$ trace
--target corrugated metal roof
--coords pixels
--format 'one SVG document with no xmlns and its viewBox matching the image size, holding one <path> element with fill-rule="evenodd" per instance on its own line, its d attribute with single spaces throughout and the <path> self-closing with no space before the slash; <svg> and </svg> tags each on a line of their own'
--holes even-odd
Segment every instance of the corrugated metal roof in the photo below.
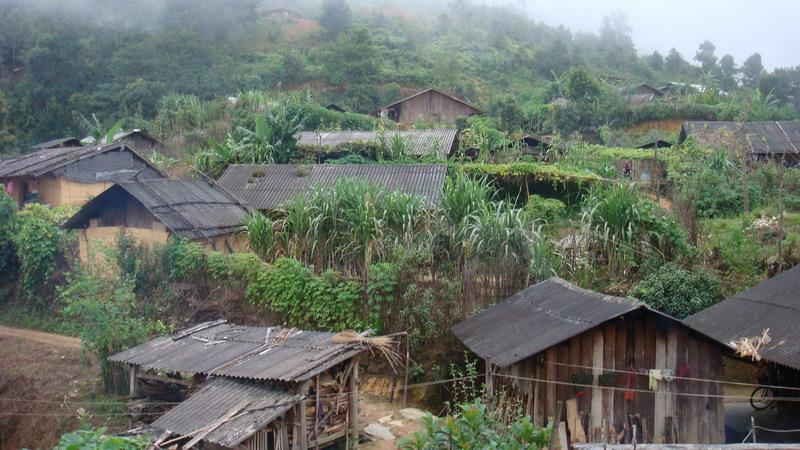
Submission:
<svg viewBox="0 0 800 450">
<path fill-rule="evenodd" d="M 265 427 L 293 406 L 300 400 L 300 396 L 279 388 L 251 382 L 221 378 L 213 378 L 203 388 L 156 420 L 152 426 L 182 435 L 188 435 L 210 425 L 228 413 L 243 402 L 248 402 L 247 406 L 231 420 L 223 423 L 202 439 L 232 449 Z"/>
<path fill-rule="evenodd" d="M 400 130 L 395 131 L 389 130 L 382 132 L 374 131 L 302 132 L 295 135 L 299 145 L 312 146 L 335 147 L 342 144 L 361 142 L 362 143 L 380 143 L 382 139 L 388 145 L 396 134 L 400 136 L 406 141 L 407 153 L 417 156 L 434 156 L 439 158 L 446 159 L 450 153 L 456 150 L 458 129 L 437 128 L 435 129 Z"/>
<path fill-rule="evenodd" d="M 51 140 L 34 145 L 29 148 L 33 151 L 37 150 L 53 148 L 62 147 L 80 147 L 80 141 L 73 137 L 65 137 Z"/>
<path fill-rule="evenodd" d="M 397 190 L 407 193 L 421 196 L 428 205 L 435 205 L 439 203 L 447 172 L 446 165 L 409 164 L 399 165 L 393 164 L 347 165 L 320 165 L 294 166 L 288 165 L 233 165 L 228 168 L 218 181 L 221 186 L 235 195 L 252 208 L 264 210 L 277 208 L 300 193 L 306 192 L 313 187 L 331 187 L 341 178 L 355 178 L 364 179 L 393 191 Z"/>
<path fill-rule="evenodd" d="M 482 358 L 499 367 L 507 367 L 610 320 L 646 306 L 642 303 L 633 299 L 614 297 L 583 289 L 557 277 L 553 277 L 519 292 L 474 317 L 454 326 L 452 331 L 465 345 Z"/>
<path fill-rule="evenodd" d="M 800 121 L 752 122 L 744 122 L 740 124 L 736 122 L 710 121 L 711 122 L 695 121 L 684 123 L 681 131 L 680 142 L 684 142 L 687 137 L 691 136 L 702 145 L 731 139 L 739 141 L 746 148 L 750 148 L 753 154 L 800 154 Z"/>
<path fill-rule="evenodd" d="M 77 161 L 111 151 L 127 151 L 163 176 L 163 173 L 129 146 L 123 143 L 114 143 L 107 145 L 97 145 L 82 147 L 61 147 L 44 149 L 25 154 L 11 159 L 0 161 L 0 178 L 27 176 L 38 177 Z"/>
<path fill-rule="evenodd" d="M 687 326 L 710 337 L 727 346 L 732 342 L 744 337 L 760 336 L 767 328 L 772 341 L 759 352 L 764 359 L 776 363 L 800 370 L 800 264 L 760 284 L 689 317 L 684 322 Z"/>
<path fill-rule="evenodd" d="M 105 197 L 114 195 L 115 190 L 122 189 L 137 200 L 164 224 L 169 231 L 177 237 L 188 239 L 201 239 L 230 233 L 242 228 L 249 214 L 247 208 L 234 197 L 209 180 L 203 179 L 168 179 L 142 180 L 117 184 L 88 202 L 71 218 L 63 226 L 67 228 L 79 228 L 84 226 L 90 216 L 106 204 Z"/>
<path fill-rule="evenodd" d="M 360 344 L 336 344 L 331 339 L 334 333 L 294 330 L 289 338 L 279 342 L 275 342 L 275 337 L 286 331 L 280 327 L 253 327 L 211 322 L 196 327 L 208 326 L 198 331 L 162 337 L 112 356 L 109 360 L 141 366 L 146 369 L 152 369 L 193 374 L 215 375 L 257 380 L 274 380 L 292 382 L 304 381 L 328 369 L 361 353 L 364 349 Z"/>
</svg>

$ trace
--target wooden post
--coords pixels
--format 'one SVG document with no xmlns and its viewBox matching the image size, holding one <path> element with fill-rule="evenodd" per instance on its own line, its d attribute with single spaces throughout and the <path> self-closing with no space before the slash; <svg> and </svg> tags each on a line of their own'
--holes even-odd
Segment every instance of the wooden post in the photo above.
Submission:
<svg viewBox="0 0 800 450">
<path fill-rule="evenodd" d="M 136 398 L 137 394 L 137 378 L 139 366 L 135 365 L 129 365 L 129 397 Z"/>
<path fill-rule="evenodd" d="M 404 378 L 403 399 L 403 408 L 407 407 L 408 392 L 409 374 L 410 348 L 410 334 L 406 332 L 405 337 L 405 351 L 406 355 L 405 362 Z"/>
<path fill-rule="evenodd" d="M 751 415 L 751 423 L 752 437 L 753 443 L 757 443 L 756 432 L 755 424 L 753 415 L 752 417 Z"/>
<path fill-rule="evenodd" d="M 559 400 L 556 406 L 556 413 L 553 417 L 553 425 L 549 442 L 548 450 L 555 450 L 555 441 L 557 436 L 559 432 L 558 430 L 563 408 L 563 401 Z M 560 444 L 560 448 L 567 449 L 566 443 L 562 442 Z"/>
<path fill-rule="evenodd" d="M 319 439 L 318 434 L 319 434 L 320 396 L 319 392 L 320 388 L 320 376 L 317 374 L 315 382 L 315 405 L 314 430 L 314 434 L 315 450 L 319 450 Z"/>
<path fill-rule="evenodd" d="M 352 360 L 352 372 L 350 382 L 350 408 L 349 412 L 350 422 L 352 428 L 353 438 L 352 448 L 357 449 L 359 445 L 359 388 L 358 384 L 359 380 L 359 360 L 357 357 Z"/>
<path fill-rule="evenodd" d="M 487 358 L 485 361 L 485 375 L 486 393 L 489 398 L 493 395 L 493 382 L 492 365 L 490 359 Z"/>
<path fill-rule="evenodd" d="M 306 450 L 308 447 L 308 429 L 306 411 L 306 400 L 305 395 L 301 400 L 299 405 L 300 423 L 300 435 L 298 441 L 300 450 Z"/>
</svg>

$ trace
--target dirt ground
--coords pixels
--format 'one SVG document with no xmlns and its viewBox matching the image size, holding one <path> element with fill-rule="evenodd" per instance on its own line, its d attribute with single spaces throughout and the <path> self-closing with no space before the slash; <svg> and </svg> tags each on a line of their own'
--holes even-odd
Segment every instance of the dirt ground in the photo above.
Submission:
<svg viewBox="0 0 800 450">
<path fill-rule="evenodd" d="M 390 403 L 386 400 L 373 396 L 366 395 L 362 400 L 361 404 L 362 412 L 361 416 L 362 426 L 373 424 L 379 424 L 389 430 L 396 438 L 394 441 L 381 440 L 373 440 L 362 444 L 360 448 L 364 450 L 390 450 L 399 448 L 397 445 L 401 438 L 412 434 L 419 429 L 419 421 L 406 418 L 400 412 L 403 408 L 402 403 Z"/>
<path fill-rule="evenodd" d="M 0 327 L 0 450 L 51 448 L 63 433 L 75 429 L 79 424 L 79 408 L 83 407 L 89 413 L 96 412 L 97 407 L 80 402 L 90 401 L 96 389 L 99 378 L 99 369 L 96 364 L 82 357 L 80 351 L 80 340 L 73 338 L 28 330 Z"/>
</svg>

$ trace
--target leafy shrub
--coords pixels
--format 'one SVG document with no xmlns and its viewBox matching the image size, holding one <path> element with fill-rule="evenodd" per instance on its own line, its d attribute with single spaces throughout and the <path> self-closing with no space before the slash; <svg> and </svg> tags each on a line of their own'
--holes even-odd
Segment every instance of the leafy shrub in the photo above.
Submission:
<svg viewBox="0 0 800 450">
<path fill-rule="evenodd" d="M 150 440 L 145 436 L 133 437 L 131 438 L 109 435 L 104 427 L 96 429 L 90 429 L 78 430 L 70 433 L 64 434 L 54 448 L 54 450 L 143 450 L 148 447 Z"/>
<path fill-rule="evenodd" d="M 66 234 L 58 225 L 62 219 L 60 212 L 39 204 L 31 204 L 18 214 L 19 224 L 14 234 L 13 239 L 20 268 L 19 287 L 23 298 L 44 307 L 48 290 L 53 286 L 49 282 L 51 276 L 55 270 L 58 256 L 63 253 L 64 249 Z"/>
<path fill-rule="evenodd" d="M 557 199 L 542 197 L 536 194 L 529 196 L 523 211 L 528 221 L 541 220 L 548 224 L 552 224 L 564 216 L 566 209 L 566 205 L 561 201 Z"/>
<path fill-rule="evenodd" d="M 14 233 L 17 221 L 17 207 L 16 203 L 4 190 L 0 189 L 0 272 L 4 275 L 12 273 L 14 269 L 15 251 L 13 240 Z"/>
<path fill-rule="evenodd" d="M 657 271 L 635 285 L 628 294 L 643 301 L 650 306 L 674 317 L 682 319 L 700 311 L 718 302 L 722 298 L 720 285 L 704 271 L 694 268 L 691 272 L 672 263 L 661 265 Z"/>
<path fill-rule="evenodd" d="M 407 450 L 449 450 L 458 449 L 462 450 L 473 449 L 507 449 L 511 450 L 538 449 L 547 447 L 551 431 L 550 427 L 543 429 L 534 426 L 528 417 L 523 417 L 505 429 L 492 419 L 485 405 L 478 400 L 471 403 L 461 405 L 459 414 L 453 417 L 447 417 L 443 419 L 434 418 L 429 412 L 421 420 L 422 425 L 420 430 L 400 442 L 400 448 Z"/>
<path fill-rule="evenodd" d="M 207 268 L 207 260 L 206 252 L 200 244 L 180 239 L 172 238 L 168 243 L 164 250 L 165 266 L 169 270 L 168 279 L 175 281 L 180 281 L 197 280 L 201 278 Z"/>
<path fill-rule="evenodd" d="M 88 272 L 79 272 L 70 281 L 69 285 L 59 290 L 58 294 L 59 300 L 65 305 L 60 314 L 77 326 L 84 350 L 94 355 L 100 363 L 107 389 L 113 390 L 115 383 L 107 358 L 111 355 L 144 342 L 149 335 L 164 328 L 161 324 L 148 322 L 137 314 L 135 310 L 136 300 L 133 283 L 116 277 L 106 277 L 92 274 Z"/>
<path fill-rule="evenodd" d="M 259 307 L 283 314 L 288 325 L 304 328 L 338 331 L 351 328 L 356 329 L 365 329 L 369 325 L 361 319 L 362 289 L 360 283 L 342 279 L 340 275 L 330 270 L 319 276 L 314 275 L 297 260 L 289 258 L 279 258 L 273 264 L 264 266 L 254 281 L 247 287 L 247 296 L 250 302 Z"/>
</svg>

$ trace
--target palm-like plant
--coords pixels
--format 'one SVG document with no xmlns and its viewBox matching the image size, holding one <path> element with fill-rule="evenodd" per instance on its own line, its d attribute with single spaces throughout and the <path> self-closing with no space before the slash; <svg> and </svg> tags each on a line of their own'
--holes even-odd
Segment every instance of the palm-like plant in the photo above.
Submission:
<svg viewBox="0 0 800 450">
<path fill-rule="evenodd" d="M 267 126 L 266 117 L 262 115 L 258 115 L 255 119 L 255 130 L 250 130 L 244 127 L 238 127 L 238 131 L 244 136 L 237 146 L 237 150 L 243 163 L 254 164 L 271 164 L 276 162 L 274 156 L 275 148 L 273 142 L 273 131 Z"/>
</svg>

